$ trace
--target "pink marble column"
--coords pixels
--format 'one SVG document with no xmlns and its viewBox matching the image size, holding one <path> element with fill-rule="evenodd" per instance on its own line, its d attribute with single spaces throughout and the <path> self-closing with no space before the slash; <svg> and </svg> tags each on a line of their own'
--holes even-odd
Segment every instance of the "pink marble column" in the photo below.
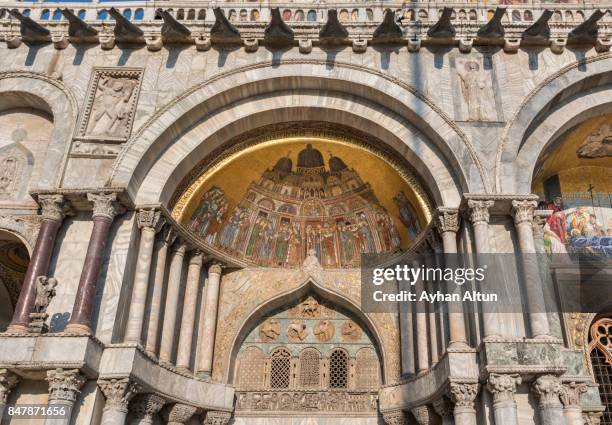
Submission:
<svg viewBox="0 0 612 425">
<path fill-rule="evenodd" d="M 38 202 L 41 206 L 42 218 L 41 225 L 28 267 L 25 276 L 12 319 L 11 323 L 6 332 L 19 333 L 26 333 L 28 329 L 29 318 L 36 296 L 36 286 L 35 282 L 37 277 L 47 275 L 56 237 L 61 224 L 67 210 L 63 195 L 55 194 L 51 195 L 38 195 Z"/>
<path fill-rule="evenodd" d="M 91 318 L 99 274 L 111 226 L 115 216 L 121 212 L 120 206 L 116 201 L 116 193 L 89 193 L 86 198 L 93 203 L 93 226 L 73 308 L 70 321 L 67 326 L 65 333 L 88 334 L 92 333 L 91 326 Z"/>
</svg>

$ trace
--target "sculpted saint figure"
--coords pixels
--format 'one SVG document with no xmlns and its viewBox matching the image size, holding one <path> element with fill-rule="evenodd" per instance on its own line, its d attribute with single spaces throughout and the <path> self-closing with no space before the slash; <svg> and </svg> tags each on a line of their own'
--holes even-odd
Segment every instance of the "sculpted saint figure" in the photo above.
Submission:
<svg viewBox="0 0 612 425">
<path fill-rule="evenodd" d="M 96 97 L 93 104 L 91 121 L 89 134 L 100 135 L 121 136 L 125 128 L 130 106 L 129 101 L 136 86 L 136 80 L 124 78 L 116 78 L 108 76 L 101 76 L 98 85 Z"/>
<path fill-rule="evenodd" d="M 36 279 L 36 295 L 34 307 L 34 313 L 44 313 L 46 310 L 51 300 L 56 294 L 55 288 L 57 285 L 57 280 L 54 278 L 49 278 L 45 276 L 38 276 Z"/>
</svg>

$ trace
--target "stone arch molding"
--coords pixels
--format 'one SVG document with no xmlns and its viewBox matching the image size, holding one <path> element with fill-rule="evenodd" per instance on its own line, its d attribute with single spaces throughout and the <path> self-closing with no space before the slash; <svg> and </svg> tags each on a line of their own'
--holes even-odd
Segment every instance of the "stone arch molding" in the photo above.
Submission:
<svg viewBox="0 0 612 425">
<path fill-rule="evenodd" d="M 532 176 L 538 159 L 545 148 L 564 132 L 583 121 L 600 113 L 612 111 L 612 103 L 609 90 L 602 86 L 612 86 L 612 51 L 574 62 L 562 68 L 540 83 L 523 102 L 506 127 L 498 145 L 495 170 L 495 191 L 502 193 L 530 193 Z M 596 82 L 590 88 L 581 90 L 585 95 L 572 97 L 573 91 L 585 83 L 588 78 Z M 555 109 L 555 105 L 551 103 L 556 100 L 567 101 Z M 541 118 L 538 123 L 533 122 L 536 117 Z"/>
<path fill-rule="evenodd" d="M 0 231 L 4 231 L 10 233 L 15 236 L 25 245 L 29 255 L 31 255 L 34 247 L 40 226 L 40 221 L 39 216 L 0 216 Z"/>
<path fill-rule="evenodd" d="M 70 141 L 77 121 L 78 109 L 76 98 L 70 90 L 61 82 L 39 73 L 23 71 L 6 71 L 0 73 L 0 110 L 12 107 L 28 106 L 44 111 L 53 116 L 53 130 L 51 134 L 47 152 L 40 179 L 36 184 L 38 188 L 52 188 L 60 186 L 64 165 L 70 145 Z M 11 98 L 14 94 L 20 94 L 19 100 L 22 104 L 6 105 L 2 99 Z"/>
<path fill-rule="evenodd" d="M 282 67 L 268 61 L 222 73 L 187 90 L 153 115 L 130 139 L 115 162 L 107 186 L 126 187 L 133 197 L 142 203 L 159 202 L 159 183 L 156 189 L 158 200 L 153 193 L 147 194 L 146 180 L 153 174 L 171 180 L 179 180 L 174 171 L 181 163 L 194 165 L 202 157 L 196 146 L 189 145 L 191 137 L 195 137 L 197 144 L 212 146 L 212 135 L 227 137 L 232 131 L 241 133 L 251 129 L 256 123 L 248 119 L 263 108 L 276 114 L 276 118 L 311 120 L 309 113 L 315 109 L 332 112 L 322 116 L 333 117 L 343 113 L 346 121 L 353 124 L 360 122 L 367 123 L 366 128 L 375 128 L 393 142 L 382 139 L 414 163 L 416 169 L 437 179 L 440 193 L 436 201 L 448 205 L 458 204 L 461 192 L 490 192 L 485 168 L 481 163 L 470 140 L 440 108 L 409 84 L 384 74 L 348 64 L 311 60 L 281 60 Z M 302 103 L 306 94 L 314 101 L 309 104 Z M 241 119 L 240 128 L 230 129 L 231 125 Z M 297 113 L 292 116 L 287 115 L 288 109 Z M 456 193 L 450 194 L 449 184 Z"/>
</svg>

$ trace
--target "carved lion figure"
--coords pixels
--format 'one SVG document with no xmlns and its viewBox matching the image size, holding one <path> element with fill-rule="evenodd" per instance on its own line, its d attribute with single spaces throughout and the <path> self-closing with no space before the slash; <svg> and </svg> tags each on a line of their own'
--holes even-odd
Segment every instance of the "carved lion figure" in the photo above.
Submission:
<svg viewBox="0 0 612 425">
<path fill-rule="evenodd" d="M 323 320 L 315 325 L 313 332 L 317 339 L 322 342 L 326 342 L 330 340 L 333 336 L 335 332 L 335 329 L 331 321 L 327 320 Z"/>
<path fill-rule="evenodd" d="M 299 322 L 293 322 L 288 326 L 287 331 L 287 335 L 292 342 L 297 342 L 302 341 L 307 337 L 308 332 L 306 324 Z"/>
</svg>

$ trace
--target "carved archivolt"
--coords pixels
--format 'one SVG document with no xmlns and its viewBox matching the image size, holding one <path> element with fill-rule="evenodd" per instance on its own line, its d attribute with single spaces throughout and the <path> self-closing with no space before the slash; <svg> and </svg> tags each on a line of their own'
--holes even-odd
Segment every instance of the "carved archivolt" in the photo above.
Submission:
<svg viewBox="0 0 612 425">
<path fill-rule="evenodd" d="M 14 216 L 8 215 L 4 216 L 0 215 L 0 231 L 4 230 L 14 234 L 20 238 L 24 242 L 29 253 L 31 253 L 36 241 L 37 236 L 40 228 L 40 223 L 41 217 L 36 215 L 32 216 Z"/>
</svg>

